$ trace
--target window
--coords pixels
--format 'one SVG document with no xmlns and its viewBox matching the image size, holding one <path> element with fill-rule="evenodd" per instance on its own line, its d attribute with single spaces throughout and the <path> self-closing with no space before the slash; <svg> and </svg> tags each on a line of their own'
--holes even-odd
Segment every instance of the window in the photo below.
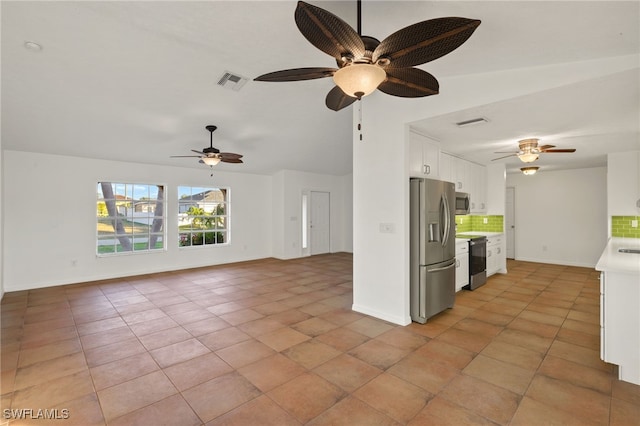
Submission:
<svg viewBox="0 0 640 426">
<path fill-rule="evenodd" d="M 178 212 L 179 246 L 198 246 L 228 243 L 229 237 L 228 224 L 229 190 L 224 188 L 188 187 L 181 185 L 178 189 Z"/>
<path fill-rule="evenodd" d="M 156 185 L 103 182 L 97 182 L 97 239 L 96 251 L 98 255 L 131 252 L 155 251 L 164 249 L 164 221 L 165 215 L 163 206 L 164 194 L 164 186 Z"/>
</svg>

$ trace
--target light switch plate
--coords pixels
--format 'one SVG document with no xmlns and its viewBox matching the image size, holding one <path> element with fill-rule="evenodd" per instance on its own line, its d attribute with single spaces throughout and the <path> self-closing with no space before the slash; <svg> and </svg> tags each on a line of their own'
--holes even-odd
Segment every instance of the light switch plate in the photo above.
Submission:
<svg viewBox="0 0 640 426">
<path fill-rule="evenodd" d="M 395 225 L 392 223 L 380 223 L 379 227 L 379 231 L 382 233 L 394 233 L 395 231 Z"/>
</svg>

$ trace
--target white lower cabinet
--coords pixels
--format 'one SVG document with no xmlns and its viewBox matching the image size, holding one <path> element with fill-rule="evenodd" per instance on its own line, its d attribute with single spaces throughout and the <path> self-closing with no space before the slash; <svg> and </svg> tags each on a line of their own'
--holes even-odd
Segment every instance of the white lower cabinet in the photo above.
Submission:
<svg viewBox="0 0 640 426">
<path fill-rule="evenodd" d="M 469 284 L 469 250 L 467 241 L 456 242 L 456 268 L 455 272 L 456 292 L 461 290 L 465 286 Z"/>
<path fill-rule="evenodd" d="M 606 271 L 601 273 L 600 292 L 600 308 L 601 344 L 600 351 L 602 360 L 618 365 L 619 380 L 630 382 L 640 386 L 640 278 L 637 274 L 620 272 Z"/>
<path fill-rule="evenodd" d="M 500 234 L 498 235 L 487 237 L 487 244 L 486 267 L 487 276 L 490 276 L 498 272 L 506 272 L 506 249 L 504 235 Z"/>
</svg>

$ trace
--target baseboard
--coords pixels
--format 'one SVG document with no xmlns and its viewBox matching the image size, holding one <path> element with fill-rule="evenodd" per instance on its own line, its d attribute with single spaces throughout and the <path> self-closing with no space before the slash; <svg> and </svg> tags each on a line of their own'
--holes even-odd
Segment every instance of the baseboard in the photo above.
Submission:
<svg viewBox="0 0 640 426">
<path fill-rule="evenodd" d="M 405 326 L 411 323 L 411 319 L 410 316 L 404 317 L 400 317 L 387 314 L 389 313 L 382 312 L 355 304 L 352 304 L 352 310 L 357 312 L 377 318 L 398 325 Z"/>
</svg>

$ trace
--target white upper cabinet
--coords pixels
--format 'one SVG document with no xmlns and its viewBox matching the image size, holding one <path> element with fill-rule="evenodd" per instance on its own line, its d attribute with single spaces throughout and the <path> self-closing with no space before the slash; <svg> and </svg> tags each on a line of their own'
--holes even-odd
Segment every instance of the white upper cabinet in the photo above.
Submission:
<svg viewBox="0 0 640 426">
<path fill-rule="evenodd" d="M 454 163 L 455 157 L 447 153 L 441 152 L 440 155 L 440 162 L 439 166 L 440 172 L 440 180 L 448 182 L 455 183 L 455 174 L 453 170 Z"/>
<path fill-rule="evenodd" d="M 471 203 L 470 207 L 471 213 L 485 213 L 487 210 L 487 169 L 485 166 L 459 158 L 444 152 L 440 152 L 440 180 L 451 182 L 455 184 L 455 190 L 458 192 L 465 192 L 470 194 L 470 199 Z"/>
<path fill-rule="evenodd" d="M 486 167 L 486 201 L 487 209 L 486 214 L 491 215 L 500 215 L 504 216 L 506 211 L 506 169 L 504 164 L 499 163 L 497 164 L 491 164 Z"/>
<path fill-rule="evenodd" d="M 409 153 L 409 175 L 412 177 L 423 177 L 435 179 L 439 179 L 440 148 L 437 142 L 425 136 L 410 130 Z"/>
<path fill-rule="evenodd" d="M 457 192 L 470 192 L 470 181 L 469 177 L 470 171 L 470 162 L 462 159 L 457 158 L 455 162 L 455 182 Z"/>
<path fill-rule="evenodd" d="M 629 152 L 608 153 L 607 169 L 607 182 L 608 214 L 611 216 L 636 216 L 640 215 L 640 151 L 633 151 Z"/>
<path fill-rule="evenodd" d="M 487 210 L 487 203 L 486 199 L 487 189 L 487 178 L 486 167 L 475 163 L 469 163 L 469 169 L 470 173 L 468 175 L 470 199 L 471 206 L 470 207 L 471 213 L 485 213 Z"/>
</svg>

